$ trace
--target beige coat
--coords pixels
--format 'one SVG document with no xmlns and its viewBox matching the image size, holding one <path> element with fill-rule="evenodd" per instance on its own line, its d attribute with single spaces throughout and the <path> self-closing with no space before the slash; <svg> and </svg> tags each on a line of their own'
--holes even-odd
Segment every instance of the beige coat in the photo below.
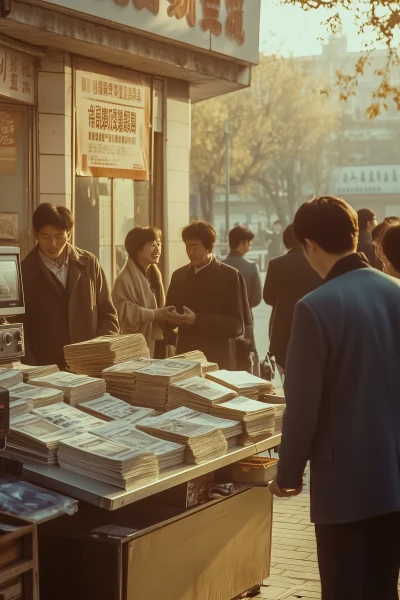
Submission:
<svg viewBox="0 0 400 600">
<path fill-rule="evenodd" d="M 162 331 L 159 325 L 154 319 L 154 311 L 157 307 L 156 298 L 151 288 L 148 280 L 130 257 L 115 281 L 112 293 L 112 298 L 118 313 L 121 330 L 123 334 L 132 333 L 142 333 L 146 339 L 151 355 L 154 356 L 155 341 L 163 338 Z"/>
</svg>

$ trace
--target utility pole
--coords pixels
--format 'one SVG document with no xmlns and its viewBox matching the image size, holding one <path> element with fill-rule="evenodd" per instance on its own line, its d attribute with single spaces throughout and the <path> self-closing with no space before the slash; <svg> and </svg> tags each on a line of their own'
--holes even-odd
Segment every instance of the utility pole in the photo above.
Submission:
<svg viewBox="0 0 400 600">
<path fill-rule="evenodd" d="M 230 205 L 229 207 L 230 199 L 230 180 L 231 176 L 230 171 L 230 142 L 232 133 L 229 127 L 229 120 L 225 120 L 225 125 L 224 133 L 225 139 L 225 174 L 226 180 L 225 213 L 225 223 L 226 237 L 228 240 L 228 235 L 230 228 Z"/>
</svg>

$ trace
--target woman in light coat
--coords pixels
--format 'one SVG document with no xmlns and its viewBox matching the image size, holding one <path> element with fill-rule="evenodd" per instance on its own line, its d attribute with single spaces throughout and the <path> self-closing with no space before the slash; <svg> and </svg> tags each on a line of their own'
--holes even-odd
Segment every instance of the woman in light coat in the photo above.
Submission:
<svg viewBox="0 0 400 600">
<path fill-rule="evenodd" d="M 163 342 L 162 324 L 166 321 L 169 309 L 165 307 L 165 293 L 161 273 L 158 268 L 161 252 L 161 232 L 155 228 L 143 227 L 136 227 L 127 234 L 125 245 L 128 256 L 126 264 L 116 279 L 112 292 L 112 298 L 118 313 L 120 326 L 123 334 L 132 333 L 142 333 L 145 337 L 152 357 L 165 358 L 165 346 Z"/>
</svg>

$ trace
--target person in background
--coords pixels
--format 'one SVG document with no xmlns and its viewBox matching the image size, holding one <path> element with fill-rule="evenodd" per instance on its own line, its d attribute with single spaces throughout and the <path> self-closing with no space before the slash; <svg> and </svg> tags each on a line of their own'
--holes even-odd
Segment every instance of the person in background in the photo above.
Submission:
<svg viewBox="0 0 400 600">
<path fill-rule="evenodd" d="M 185 227 L 182 232 L 182 238 L 185 245 L 190 264 L 179 269 L 173 273 L 167 295 L 167 305 L 176 307 L 175 313 L 168 315 L 169 324 L 178 328 L 176 351 L 179 354 L 194 350 L 202 351 L 210 362 L 216 362 L 221 369 L 235 370 L 237 361 L 235 340 L 244 333 L 244 327 L 251 324 L 245 284 L 242 275 L 235 269 L 214 259 L 213 252 L 217 237 L 214 227 L 209 223 L 199 220 Z"/>
<path fill-rule="evenodd" d="M 165 293 L 161 274 L 157 266 L 161 255 L 161 232 L 155 228 L 145 227 L 135 227 L 126 235 L 125 246 L 128 257 L 125 265 L 115 281 L 112 292 L 112 297 L 118 313 L 122 333 L 143 333 L 152 357 L 161 358 L 166 358 L 166 351 L 163 337 L 162 326 L 170 309 L 165 307 Z"/>
<path fill-rule="evenodd" d="M 359 228 L 359 239 L 357 248 L 357 252 L 362 253 L 366 256 L 370 265 L 379 268 L 372 242 L 372 232 L 377 225 L 376 213 L 370 209 L 364 208 L 357 211 Z"/>
<path fill-rule="evenodd" d="M 372 236 L 372 244 L 374 248 L 375 256 L 376 256 L 375 267 L 382 271 L 383 271 L 383 265 L 384 257 L 382 253 L 381 245 L 381 241 L 383 234 L 387 227 L 393 223 L 400 222 L 400 217 L 392 216 L 387 217 L 373 229 L 371 236 Z"/>
<path fill-rule="evenodd" d="M 105 275 L 96 257 L 92 254 L 70 244 L 74 222 L 72 213 L 65 207 L 42 203 L 35 211 L 33 217 L 33 229 L 37 245 L 21 263 L 25 302 L 25 315 L 23 320 L 25 333 L 26 354 L 24 359 L 27 364 L 38 365 L 57 364 L 60 369 L 65 369 L 64 345 L 90 340 L 98 336 L 118 334 L 119 328 L 117 314 L 112 302 Z"/>
<path fill-rule="evenodd" d="M 248 227 L 242 225 L 238 225 L 229 232 L 229 242 L 230 252 L 226 259 L 221 262 L 235 268 L 240 272 L 244 279 L 246 286 L 248 301 L 251 310 L 259 305 L 262 299 L 262 288 L 259 270 L 257 264 L 244 256 L 251 250 L 254 234 Z M 253 324 L 245 331 L 245 337 L 251 340 L 255 347 L 254 328 L 254 318 L 252 318 Z"/>
<path fill-rule="evenodd" d="M 273 231 L 269 235 L 268 257 L 268 261 L 269 261 L 280 256 L 284 253 L 282 237 L 282 224 L 280 220 L 276 220 L 273 224 Z"/>
<path fill-rule="evenodd" d="M 275 358 L 280 375 L 284 374 L 287 350 L 290 338 L 294 309 L 297 302 L 307 294 L 321 285 L 322 279 L 310 266 L 304 254 L 302 247 L 296 238 L 292 223 L 285 230 L 283 234 L 283 242 L 288 252 L 284 255 L 274 259 L 269 263 L 263 293 L 264 300 L 272 309 L 269 327 L 270 343 L 270 352 Z"/>
<path fill-rule="evenodd" d="M 400 221 L 398 218 L 396 222 L 388 225 L 383 234 L 381 242 L 381 246 L 383 258 L 383 269 L 385 273 L 397 279 L 400 279 Z"/>
<path fill-rule="evenodd" d="M 298 302 L 295 311 L 292 336 L 287 357 L 285 377 L 286 410 L 276 478 L 269 490 L 280 498 L 296 495 L 302 491 L 304 470 L 309 459 L 311 467 L 311 518 L 315 525 L 318 558 L 322 589 L 322 600 L 396 600 L 399 574 L 400 538 L 400 404 L 398 400 L 400 353 L 400 282 L 373 269 L 357 251 L 358 219 L 355 210 L 343 200 L 332 197 L 320 197 L 301 205 L 294 219 L 294 232 L 304 249 L 308 261 L 324 281 L 322 286 Z"/>
</svg>

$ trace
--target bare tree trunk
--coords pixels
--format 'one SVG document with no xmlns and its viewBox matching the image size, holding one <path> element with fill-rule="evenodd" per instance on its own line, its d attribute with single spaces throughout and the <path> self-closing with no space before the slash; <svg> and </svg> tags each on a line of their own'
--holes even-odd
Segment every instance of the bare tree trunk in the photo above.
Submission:
<svg viewBox="0 0 400 600">
<path fill-rule="evenodd" d="M 208 181 L 204 181 L 199 184 L 200 203 L 202 214 L 204 219 L 209 222 L 213 222 L 213 187 Z"/>
</svg>

